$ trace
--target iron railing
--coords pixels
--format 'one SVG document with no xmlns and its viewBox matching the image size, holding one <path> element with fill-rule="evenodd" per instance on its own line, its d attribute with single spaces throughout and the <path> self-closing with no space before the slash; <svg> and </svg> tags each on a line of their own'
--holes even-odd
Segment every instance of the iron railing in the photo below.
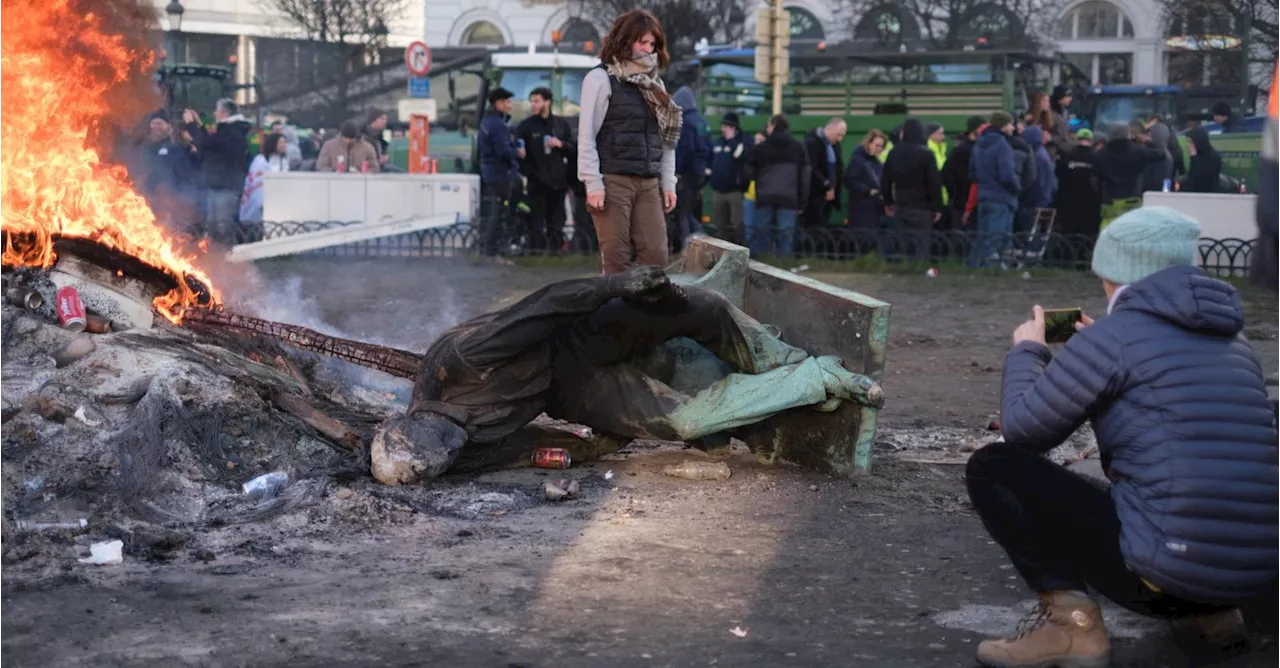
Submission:
<svg viewBox="0 0 1280 668">
<path fill-rule="evenodd" d="M 982 235 L 964 230 L 930 231 L 926 236 L 904 230 L 839 227 L 815 229 L 761 230 L 746 240 L 721 233 L 709 226 L 703 226 L 706 234 L 751 246 L 753 256 L 775 261 L 818 260 L 853 263 L 870 259 L 890 264 L 925 264 L 954 263 L 1010 269 L 1027 268 L 1089 269 L 1094 240 L 1090 236 L 1059 234 L 1002 234 Z M 481 254 L 480 228 L 465 223 L 308 251 L 306 255 L 332 257 L 465 257 Z M 588 256 L 600 253 L 594 234 L 581 234 L 570 225 L 557 237 L 558 247 L 552 249 L 545 234 L 528 231 L 499 233 L 498 253 L 505 256 Z M 259 223 L 229 223 L 205 227 L 204 234 L 223 244 L 234 245 L 303 234 L 319 230 L 361 224 L 357 221 L 286 221 Z M 1256 241 L 1232 238 L 1222 239 L 1202 238 L 1199 245 L 1200 263 L 1207 272 L 1218 277 L 1246 277 Z M 793 242 L 789 251 L 776 245 L 779 234 L 789 234 Z M 760 239 L 771 237 L 776 241 L 765 248 Z"/>
</svg>

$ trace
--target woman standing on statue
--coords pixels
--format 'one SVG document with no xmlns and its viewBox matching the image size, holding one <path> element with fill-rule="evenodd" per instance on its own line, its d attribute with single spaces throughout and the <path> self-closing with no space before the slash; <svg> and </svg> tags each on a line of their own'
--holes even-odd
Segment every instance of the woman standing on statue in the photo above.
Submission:
<svg viewBox="0 0 1280 668">
<path fill-rule="evenodd" d="M 682 109 L 673 102 L 657 72 L 669 64 L 664 35 L 656 18 L 645 10 L 633 10 L 617 17 L 604 39 L 600 55 L 601 65 L 587 74 L 583 81 L 578 146 L 578 174 L 587 191 L 586 199 L 600 243 L 604 274 L 624 272 L 632 264 L 663 266 L 668 262 L 667 232 L 664 214 L 672 211 L 676 204 L 675 147 L 681 133 Z"/>
</svg>

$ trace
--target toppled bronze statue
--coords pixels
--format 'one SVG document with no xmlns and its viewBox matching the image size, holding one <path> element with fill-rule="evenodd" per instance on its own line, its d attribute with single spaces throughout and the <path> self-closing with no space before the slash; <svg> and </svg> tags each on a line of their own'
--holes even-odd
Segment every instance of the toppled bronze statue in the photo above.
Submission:
<svg viewBox="0 0 1280 668">
<path fill-rule="evenodd" d="M 878 407 L 884 402 L 881 388 L 866 376 L 847 371 L 836 357 L 816 357 L 784 343 L 716 292 L 673 284 L 661 268 L 640 266 L 620 274 L 562 281 L 545 286 L 506 309 L 472 319 L 445 332 L 425 353 L 407 413 L 380 424 L 371 447 L 372 475 L 385 484 L 404 484 L 433 478 L 455 466 L 519 454 L 538 442 L 520 434 L 540 414 L 588 426 L 619 448 L 631 439 L 695 440 L 758 422 L 785 410 L 806 407 L 833 411 L 843 400 Z M 720 370 L 691 379 L 690 368 L 708 369 Z M 598 444 L 587 456 L 604 454 Z"/>
</svg>

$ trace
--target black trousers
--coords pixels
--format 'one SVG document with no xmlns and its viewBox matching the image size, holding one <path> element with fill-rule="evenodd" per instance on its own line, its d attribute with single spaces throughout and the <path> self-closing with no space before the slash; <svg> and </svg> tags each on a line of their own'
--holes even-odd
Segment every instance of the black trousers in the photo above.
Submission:
<svg viewBox="0 0 1280 668">
<path fill-rule="evenodd" d="M 565 197 L 567 189 L 554 189 L 531 183 L 528 192 L 527 200 L 531 210 L 529 236 L 529 244 L 532 249 L 542 251 L 557 252 L 562 249 L 564 242 L 564 230 L 566 219 Z"/>
<path fill-rule="evenodd" d="M 933 225 L 933 212 L 926 209 L 905 208 L 900 206 L 894 209 L 894 217 L 899 226 L 899 232 L 902 252 L 909 261 L 923 262 L 929 260 L 931 253 L 931 240 Z"/>
<path fill-rule="evenodd" d="M 510 240 L 511 234 L 511 225 L 518 192 L 518 182 L 508 180 L 482 183 L 482 194 L 480 212 L 479 241 L 481 255 L 493 257 L 499 254 L 501 244 Z"/>
<path fill-rule="evenodd" d="M 1112 497 L 1102 483 L 1076 474 L 1038 454 L 1006 444 L 992 444 L 973 453 L 966 467 L 966 480 L 970 498 L 989 534 L 1002 546 L 1028 585 L 1038 593 L 1060 590 L 1086 591 L 1087 586 L 1123 607 L 1143 615 L 1165 618 L 1176 618 L 1222 611 L 1227 608 L 1187 600 L 1154 590 L 1127 567 L 1118 545 L 1121 526 Z"/>
</svg>

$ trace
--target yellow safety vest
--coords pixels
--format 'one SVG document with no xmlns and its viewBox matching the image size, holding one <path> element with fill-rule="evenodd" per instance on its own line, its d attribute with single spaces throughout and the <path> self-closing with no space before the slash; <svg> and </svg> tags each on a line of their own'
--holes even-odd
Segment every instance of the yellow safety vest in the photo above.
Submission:
<svg viewBox="0 0 1280 668">
<path fill-rule="evenodd" d="M 947 154 L 947 146 L 945 142 L 940 143 L 930 140 L 927 142 L 930 150 L 934 153 L 939 171 L 941 172 L 946 162 Z M 949 196 L 945 188 L 941 188 L 941 192 L 944 205 L 948 204 Z"/>
</svg>

